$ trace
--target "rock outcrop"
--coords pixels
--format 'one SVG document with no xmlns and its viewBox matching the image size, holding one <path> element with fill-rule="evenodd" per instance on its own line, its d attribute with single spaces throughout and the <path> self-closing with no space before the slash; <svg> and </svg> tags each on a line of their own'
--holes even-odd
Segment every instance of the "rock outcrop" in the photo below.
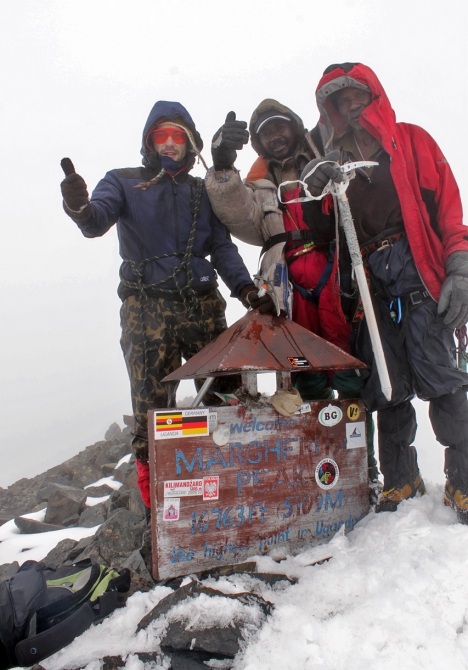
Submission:
<svg viewBox="0 0 468 670">
<path fill-rule="evenodd" d="M 91 556 L 105 565 L 117 568 L 128 567 L 132 570 L 132 593 L 137 590 L 147 591 L 154 586 L 154 582 L 139 551 L 146 526 L 145 508 L 137 487 L 137 475 L 134 458 L 131 454 L 131 437 L 132 417 L 124 416 L 126 426 L 123 430 L 114 422 L 105 433 L 105 439 L 89 446 L 72 458 L 40 475 L 30 479 L 21 479 L 6 489 L 0 488 L 0 518 L 4 521 L 14 518 L 15 524 L 22 534 L 38 533 L 73 527 L 99 528 L 95 534 L 78 542 L 72 539 L 62 540 L 43 560 L 57 565 L 68 564 Z M 0 578 L 10 578 L 19 567 L 17 563 L 0 565 Z M 46 509 L 44 522 L 26 518 L 22 515 Z M 111 478 L 106 482 L 100 482 L 105 478 Z"/>
</svg>

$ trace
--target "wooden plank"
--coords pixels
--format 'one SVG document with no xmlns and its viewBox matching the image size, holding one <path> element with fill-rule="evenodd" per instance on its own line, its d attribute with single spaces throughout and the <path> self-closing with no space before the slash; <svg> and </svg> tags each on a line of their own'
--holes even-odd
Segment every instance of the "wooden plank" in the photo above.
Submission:
<svg viewBox="0 0 468 670">
<path fill-rule="evenodd" d="M 217 416 L 218 429 L 208 435 L 155 440 L 154 412 L 149 413 L 150 437 L 150 481 L 152 501 L 153 576 L 158 580 L 205 570 L 215 566 L 242 562 L 254 555 L 274 553 L 295 554 L 304 547 L 327 542 L 342 525 L 348 532 L 369 510 L 364 406 L 359 400 L 311 402 L 310 410 L 289 418 L 281 416 L 272 408 L 250 410 L 241 406 L 210 408 Z"/>
</svg>

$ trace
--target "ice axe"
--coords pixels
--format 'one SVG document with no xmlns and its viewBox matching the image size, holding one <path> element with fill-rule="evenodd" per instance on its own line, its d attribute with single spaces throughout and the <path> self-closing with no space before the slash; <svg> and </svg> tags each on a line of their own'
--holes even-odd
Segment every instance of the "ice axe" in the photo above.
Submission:
<svg viewBox="0 0 468 670">
<path fill-rule="evenodd" d="M 265 279 L 262 275 L 258 274 L 253 275 L 254 279 L 257 279 L 262 283 L 258 292 L 258 298 L 262 297 L 267 294 L 272 298 L 275 308 L 277 317 L 280 315 L 280 307 L 273 283 L 269 279 Z"/>
<path fill-rule="evenodd" d="M 382 391 L 388 402 L 392 397 L 392 388 L 385 357 L 366 277 L 359 245 L 346 192 L 350 179 L 354 178 L 356 168 L 360 168 L 377 166 L 378 162 L 368 161 L 351 162 L 341 166 L 333 164 L 333 168 L 341 173 L 342 181 L 338 182 L 331 179 L 325 187 L 320 195 L 315 197 L 310 194 L 306 181 L 321 164 L 331 162 L 324 160 L 315 165 L 299 182 L 303 187 L 307 196 L 287 201 L 290 202 L 303 202 L 322 199 L 328 192 L 337 198 L 341 224 L 344 230 L 353 268 L 358 286 L 364 311 L 366 318 Z M 278 198 L 281 203 L 281 187 L 288 184 L 298 182 L 285 182 L 278 187 Z"/>
</svg>

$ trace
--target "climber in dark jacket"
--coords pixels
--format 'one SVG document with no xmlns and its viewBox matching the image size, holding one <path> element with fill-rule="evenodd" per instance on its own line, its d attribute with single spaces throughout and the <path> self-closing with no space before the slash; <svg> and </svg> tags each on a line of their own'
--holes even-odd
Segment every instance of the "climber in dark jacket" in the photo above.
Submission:
<svg viewBox="0 0 468 670">
<path fill-rule="evenodd" d="M 165 376 L 181 365 L 181 356 L 188 360 L 226 328 L 225 302 L 217 289 L 217 271 L 229 288 L 233 297 L 239 298 L 246 307 L 259 307 L 263 313 L 274 307 L 269 295 L 258 298 L 258 291 L 229 235 L 212 211 L 203 180 L 189 174 L 204 145 L 192 119 L 181 103 L 160 101 L 152 108 L 144 129 L 141 149 L 143 167 L 111 170 L 97 185 L 90 199 L 83 178 L 76 174 L 70 161 L 66 179 L 61 184 L 65 212 L 75 221 L 85 237 L 100 237 L 116 223 L 122 259 L 118 293 L 123 302 L 121 313 L 122 336 L 121 343 L 130 379 L 135 423 L 133 446 L 137 458 L 140 490 L 145 503 L 149 508 L 147 413 L 149 409 L 174 406 L 177 384 L 160 382 Z M 233 379 L 227 378 L 218 382 L 226 392 L 232 389 Z M 210 403 L 214 402 L 215 394 L 209 394 Z"/>
</svg>

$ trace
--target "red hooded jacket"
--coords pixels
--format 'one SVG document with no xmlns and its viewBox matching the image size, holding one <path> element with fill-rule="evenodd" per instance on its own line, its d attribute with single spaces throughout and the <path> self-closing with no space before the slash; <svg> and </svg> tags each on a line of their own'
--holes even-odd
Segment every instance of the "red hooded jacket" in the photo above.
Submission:
<svg viewBox="0 0 468 670">
<path fill-rule="evenodd" d="M 448 256 L 456 251 L 468 251 L 468 228 L 463 225 L 461 199 L 456 181 L 445 157 L 432 137 L 419 126 L 405 123 L 397 123 L 394 111 L 379 80 L 370 68 L 359 63 L 347 63 L 329 67 L 320 81 L 316 91 L 317 103 L 321 116 L 318 124 L 326 153 L 330 150 L 334 137 L 342 133 L 347 124 L 334 106 L 330 95 L 341 88 L 348 87 L 366 88 L 372 95 L 372 102 L 361 112 L 360 121 L 363 128 L 376 138 L 386 152 L 390 155 L 391 165 L 390 170 L 399 199 L 406 231 L 414 259 L 423 283 L 434 299 L 438 301 L 441 286 L 445 278 L 445 264 Z"/>
</svg>

